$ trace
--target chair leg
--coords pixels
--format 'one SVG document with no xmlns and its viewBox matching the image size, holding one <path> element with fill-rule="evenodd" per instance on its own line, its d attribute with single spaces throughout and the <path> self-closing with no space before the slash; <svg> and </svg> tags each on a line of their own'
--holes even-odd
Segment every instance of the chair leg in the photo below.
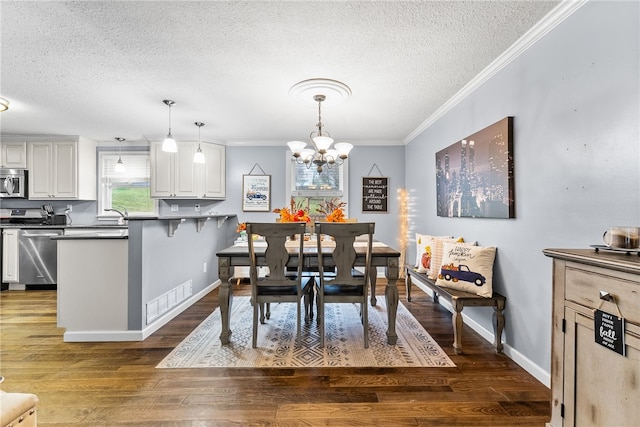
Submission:
<svg viewBox="0 0 640 427">
<path fill-rule="evenodd" d="M 324 303 L 324 299 L 320 290 L 316 298 L 317 299 L 318 317 L 317 321 L 319 326 L 320 344 L 320 348 L 324 348 L 325 342 L 325 326 Z"/>
<path fill-rule="evenodd" d="M 314 293 L 315 282 L 315 278 L 310 278 L 306 285 L 304 297 L 305 319 L 305 324 L 309 325 L 313 319 L 314 316 L 313 307 L 315 292 Z"/>
<path fill-rule="evenodd" d="M 266 311 L 265 315 L 267 320 L 270 319 L 271 312 L 270 311 L 270 303 L 266 303 Z"/>
<path fill-rule="evenodd" d="M 301 343 L 301 303 L 299 298 L 297 301 L 297 317 L 296 321 L 297 329 L 296 346 L 300 347 Z"/>
<path fill-rule="evenodd" d="M 260 322 L 261 324 L 265 324 L 265 310 L 264 303 L 260 303 L 262 304 L 259 304 L 260 316 Z"/>
<path fill-rule="evenodd" d="M 368 322 L 368 309 L 366 301 L 362 305 L 363 328 L 364 330 L 364 348 L 368 348 L 369 346 Z"/>
<path fill-rule="evenodd" d="M 258 314 L 259 306 L 262 307 L 262 306 L 263 305 L 254 303 L 253 306 L 253 321 L 252 342 L 252 347 L 256 349 L 257 343 L 257 338 L 258 318 Z"/>
</svg>

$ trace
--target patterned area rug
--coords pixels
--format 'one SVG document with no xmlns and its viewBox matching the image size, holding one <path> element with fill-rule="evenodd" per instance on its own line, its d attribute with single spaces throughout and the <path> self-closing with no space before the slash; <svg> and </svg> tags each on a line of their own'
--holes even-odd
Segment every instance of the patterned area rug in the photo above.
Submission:
<svg viewBox="0 0 640 427">
<path fill-rule="evenodd" d="M 252 310 L 249 297 L 234 297 L 231 318 L 232 335 L 230 345 L 221 345 L 219 338 L 221 327 L 220 309 L 216 310 L 203 322 L 159 364 L 156 368 L 252 367 L 408 367 L 455 367 L 454 363 L 401 303 L 398 308 L 396 326 L 398 337 L 397 344 L 393 346 L 387 344 L 386 331 L 387 327 L 386 302 L 384 297 L 377 297 L 377 307 L 369 307 L 369 333 L 370 345 L 368 349 L 364 349 L 362 327 L 359 316 L 359 306 L 348 304 L 328 304 L 325 310 L 325 349 L 319 348 L 319 329 L 315 319 L 311 325 L 302 325 L 301 347 L 296 346 L 296 305 L 291 303 L 271 304 L 271 318 L 263 325 L 258 326 L 258 348 L 252 349 Z"/>
</svg>

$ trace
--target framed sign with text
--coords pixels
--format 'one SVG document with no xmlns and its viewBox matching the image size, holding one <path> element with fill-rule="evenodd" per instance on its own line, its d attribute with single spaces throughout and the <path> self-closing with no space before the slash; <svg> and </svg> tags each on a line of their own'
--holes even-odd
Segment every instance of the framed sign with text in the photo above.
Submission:
<svg viewBox="0 0 640 427">
<path fill-rule="evenodd" d="M 595 310 L 594 315 L 594 336 L 595 342 L 623 356 L 626 356 L 624 318 L 599 310 Z"/>
<path fill-rule="evenodd" d="M 270 212 L 270 187 L 271 175 L 243 175 L 242 200 L 242 210 L 247 212 L 251 211 L 256 212 Z"/>
<path fill-rule="evenodd" d="M 388 213 L 388 185 L 389 177 L 363 177 L 362 188 L 362 211 L 367 212 Z"/>
</svg>

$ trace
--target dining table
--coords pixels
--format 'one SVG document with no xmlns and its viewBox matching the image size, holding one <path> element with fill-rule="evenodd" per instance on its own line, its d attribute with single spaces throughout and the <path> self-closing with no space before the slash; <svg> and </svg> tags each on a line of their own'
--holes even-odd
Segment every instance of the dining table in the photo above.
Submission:
<svg viewBox="0 0 640 427">
<path fill-rule="evenodd" d="M 396 324 L 396 317 L 399 298 L 397 284 L 400 271 L 399 263 L 400 259 L 400 252 L 380 241 L 374 241 L 372 249 L 371 266 L 369 281 L 371 292 L 370 302 L 373 307 L 377 304 L 375 293 L 378 267 L 384 268 L 386 281 L 385 294 L 387 308 L 388 328 L 386 334 L 388 344 L 395 345 L 397 341 Z M 248 243 L 236 241 L 233 245 L 217 252 L 219 278 L 221 282 L 219 294 L 219 304 L 222 324 L 220 338 L 222 344 L 229 344 L 232 331 L 230 323 L 230 316 L 233 299 L 233 274 L 235 267 L 250 267 Z M 286 267 L 296 268 L 302 258 L 303 270 L 310 272 L 318 272 L 318 248 L 316 239 L 310 239 L 304 242 L 302 257 L 300 257 L 299 246 L 296 242 L 287 242 L 287 249 L 289 253 L 289 260 Z M 332 252 L 336 244 L 329 239 L 321 240 L 321 247 L 325 269 L 334 266 L 332 256 L 324 256 Z M 365 267 L 366 242 L 355 241 L 354 246 L 356 254 L 355 267 Z M 266 243 L 259 241 L 254 243 L 257 265 L 266 265 L 264 254 L 266 249 Z"/>
</svg>

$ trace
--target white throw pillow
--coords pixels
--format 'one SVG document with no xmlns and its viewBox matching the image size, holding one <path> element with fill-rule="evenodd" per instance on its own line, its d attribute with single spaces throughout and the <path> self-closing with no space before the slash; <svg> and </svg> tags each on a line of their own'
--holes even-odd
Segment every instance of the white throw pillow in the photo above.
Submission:
<svg viewBox="0 0 640 427">
<path fill-rule="evenodd" d="M 430 247 L 431 251 L 431 263 L 430 267 L 428 271 L 428 277 L 434 281 L 438 276 L 443 255 L 443 244 L 447 242 L 451 242 L 464 243 L 463 237 L 456 238 L 449 236 L 438 236 L 431 239 Z"/>
<path fill-rule="evenodd" d="M 485 297 L 492 297 L 492 279 L 496 248 L 494 247 L 484 247 L 454 243 L 444 243 L 443 248 L 443 257 L 436 283 L 439 286 L 460 290 L 472 293 Z"/>
<path fill-rule="evenodd" d="M 423 262 L 423 254 L 425 254 L 426 246 L 430 246 L 432 243 L 432 239 L 437 238 L 450 238 L 453 236 L 434 236 L 420 233 L 416 233 L 416 259 L 414 265 L 418 270 L 418 271 L 423 273 L 428 271 L 429 267 L 424 268 L 420 267 Z"/>
</svg>

